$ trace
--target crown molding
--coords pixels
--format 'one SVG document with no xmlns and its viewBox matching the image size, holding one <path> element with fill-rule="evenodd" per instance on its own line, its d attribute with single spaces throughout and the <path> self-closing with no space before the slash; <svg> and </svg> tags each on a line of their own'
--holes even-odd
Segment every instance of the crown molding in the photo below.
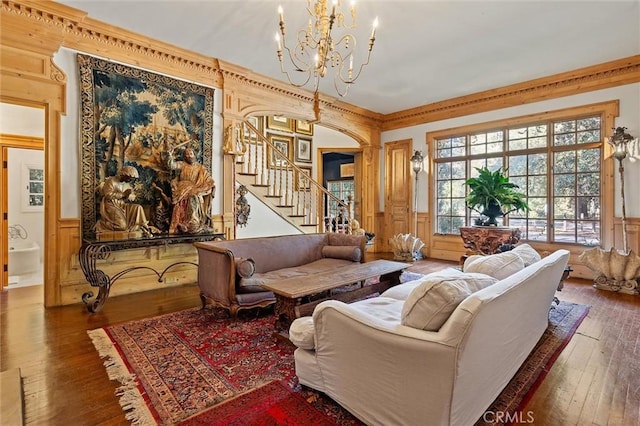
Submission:
<svg viewBox="0 0 640 426">
<path fill-rule="evenodd" d="M 640 55 L 633 56 L 558 74 L 451 99 L 385 115 L 383 119 L 382 131 L 386 131 L 457 117 L 504 108 L 596 90 L 622 85 L 640 82 Z"/>
</svg>

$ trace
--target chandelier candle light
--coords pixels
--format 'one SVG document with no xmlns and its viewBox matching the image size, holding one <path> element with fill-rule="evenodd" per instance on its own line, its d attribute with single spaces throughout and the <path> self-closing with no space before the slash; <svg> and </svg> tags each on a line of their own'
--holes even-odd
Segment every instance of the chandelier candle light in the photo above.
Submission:
<svg viewBox="0 0 640 426">
<path fill-rule="evenodd" d="M 335 70 L 334 81 L 334 86 L 337 92 L 341 97 L 346 95 L 350 87 L 360 75 L 364 66 L 368 64 L 375 40 L 375 36 L 378 19 L 374 19 L 373 28 L 369 40 L 366 60 L 360 64 L 354 74 L 354 57 L 357 47 L 357 41 L 354 35 L 346 32 L 355 29 L 356 14 L 355 3 L 351 2 L 350 10 L 351 24 L 347 26 L 341 9 L 339 0 L 334 0 L 330 9 L 327 0 L 307 0 L 307 9 L 309 19 L 307 27 L 297 31 L 297 43 L 292 49 L 287 44 L 283 6 L 278 7 L 280 33 L 276 33 L 277 53 L 281 69 L 291 84 L 297 87 L 302 87 L 313 81 L 313 91 L 317 95 L 320 79 L 325 76 L 329 67 Z M 303 76 L 301 80 L 295 78 L 286 70 L 283 58 L 283 48 L 286 52 L 295 72 L 300 72 Z"/>
</svg>

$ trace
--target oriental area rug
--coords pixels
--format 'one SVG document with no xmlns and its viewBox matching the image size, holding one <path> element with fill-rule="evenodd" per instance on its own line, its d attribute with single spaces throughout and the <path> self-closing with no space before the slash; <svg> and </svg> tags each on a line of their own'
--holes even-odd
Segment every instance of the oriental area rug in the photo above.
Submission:
<svg viewBox="0 0 640 426">
<path fill-rule="evenodd" d="M 226 311 L 218 308 L 193 309 L 107 327 L 88 332 L 106 367 L 109 378 L 120 383 L 116 393 L 129 421 L 133 424 L 148 425 L 360 425 L 359 421 L 325 395 L 300 385 L 295 374 L 293 352 L 296 347 L 284 339 L 273 337 L 274 315 L 270 310 L 242 311 L 236 321 L 231 321 Z M 588 312 L 588 306 L 562 302 L 550 311 L 550 325 L 531 354 L 511 381 L 487 411 L 509 413 L 521 409 L 529 399 Z M 477 424 L 486 424 L 481 418 Z"/>
</svg>

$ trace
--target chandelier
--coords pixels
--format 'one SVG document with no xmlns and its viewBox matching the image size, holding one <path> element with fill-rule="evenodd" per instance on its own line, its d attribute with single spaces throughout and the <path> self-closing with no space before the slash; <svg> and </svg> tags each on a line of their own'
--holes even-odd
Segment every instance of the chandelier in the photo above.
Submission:
<svg viewBox="0 0 640 426">
<path fill-rule="evenodd" d="M 307 11 L 309 15 L 308 25 L 304 28 L 297 31 L 297 38 L 295 46 L 291 47 L 287 46 L 284 13 L 282 7 L 278 8 L 280 32 L 276 34 L 277 53 L 281 69 L 291 84 L 297 87 L 303 87 L 312 81 L 313 91 L 317 94 L 320 80 L 327 74 L 329 67 L 334 71 L 334 86 L 339 96 L 345 96 L 353 83 L 357 80 L 364 66 L 368 64 L 375 40 L 375 36 L 378 19 L 374 20 L 365 61 L 356 66 L 358 70 L 354 72 L 355 55 L 357 48 L 357 41 L 354 35 L 348 32 L 355 29 L 356 14 L 355 3 L 351 2 L 350 10 L 351 22 L 347 25 L 338 0 L 334 0 L 330 10 L 326 0 L 307 0 Z M 283 48 L 293 68 L 292 73 L 286 69 L 283 58 Z M 292 76 L 296 73 L 300 75 Z"/>
</svg>

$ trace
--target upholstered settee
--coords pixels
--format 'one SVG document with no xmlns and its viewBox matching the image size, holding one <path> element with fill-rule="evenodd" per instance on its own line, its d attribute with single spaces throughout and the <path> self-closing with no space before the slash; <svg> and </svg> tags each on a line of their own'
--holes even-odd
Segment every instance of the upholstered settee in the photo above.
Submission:
<svg viewBox="0 0 640 426">
<path fill-rule="evenodd" d="M 237 315 L 238 310 L 266 306 L 275 302 L 274 293 L 264 290 L 261 286 L 271 281 L 297 277 L 304 277 L 311 274 L 329 271 L 356 262 L 364 262 L 366 236 L 331 233 L 303 234 L 194 243 L 198 253 L 198 282 L 203 309 L 209 300 L 215 305 L 228 309 L 233 318 Z"/>
<path fill-rule="evenodd" d="M 553 297 L 569 257 L 569 251 L 560 250 L 527 266 L 520 260 L 520 271 L 515 271 L 513 252 L 502 257 L 506 266 L 500 267 L 500 257 L 484 256 L 480 263 L 493 263 L 491 270 L 501 275 L 500 279 L 483 273 L 458 271 L 452 268 L 393 287 L 377 297 L 348 304 L 333 300 L 323 302 L 316 307 L 312 316 L 295 319 L 290 328 L 289 338 L 298 348 L 294 351 L 296 373 L 300 383 L 325 393 L 367 424 L 376 425 L 474 425 L 511 379 L 533 348 L 547 327 Z M 508 268 L 511 274 L 503 277 Z"/>
</svg>

